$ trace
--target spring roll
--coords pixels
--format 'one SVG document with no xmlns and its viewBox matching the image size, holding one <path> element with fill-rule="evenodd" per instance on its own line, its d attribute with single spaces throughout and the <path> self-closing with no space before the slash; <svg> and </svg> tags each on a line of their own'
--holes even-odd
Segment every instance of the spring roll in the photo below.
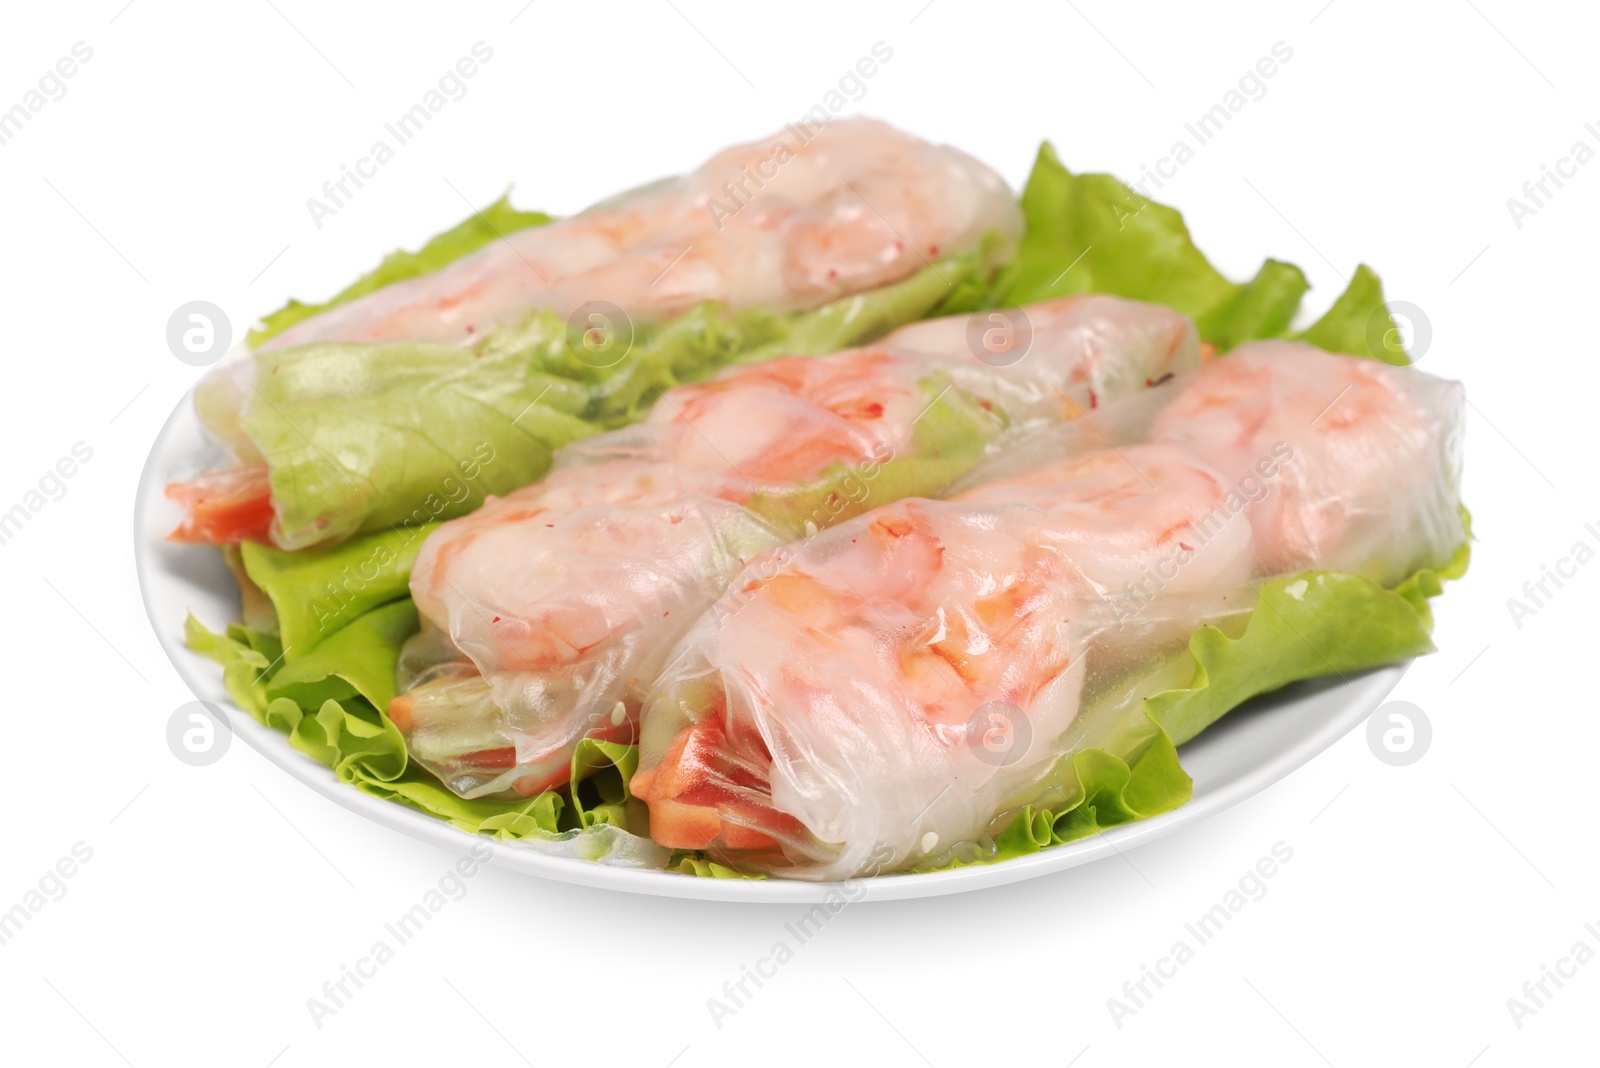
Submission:
<svg viewBox="0 0 1600 1068">
<path fill-rule="evenodd" d="M 665 846 L 698 850 L 738 870 L 810 879 L 837 879 L 972 859 L 1022 805 L 1047 804 L 1071 793 L 1071 754 L 1133 737 L 1142 701 L 1132 700 L 1203 624 L 1233 627 L 1255 606 L 1260 581 L 1329 565 L 1392 579 L 1411 567 L 1444 563 L 1464 538 L 1457 502 L 1459 395 L 1452 385 L 1416 372 L 1286 344 L 1246 346 L 1168 388 L 1172 398 L 1143 431 L 1156 441 L 1084 451 L 1085 437 L 1062 429 L 1017 446 L 1033 463 L 1006 456 L 950 500 L 901 500 L 824 531 L 788 555 L 757 557 L 679 643 L 643 708 L 640 765 L 631 787 L 649 805 L 651 837 Z"/>
<path fill-rule="evenodd" d="M 1020 214 L 1008 185 L 991 169 L 954 147 L 934 145 L 881 121 L 855 117 L 823 124 L 793 125 L 762 139 L 724 149 L 687 176 L 657 181 L 565 219 L 514 233 L 429 275 L 391 285 L 302 322 L 272 339 L 268 347 L 283 348 L 311 343 L 416 340 L 463 344 L 542 306 L 564 318 L 588 302 L 602 300 L 620 308 L 638 324 L 665 319 L 705 301 L 782 310 L 806 309 L 903 279 L 942 256 L 973 248 L 990 232 L 1013 242 L 1021 232 Z"/>
<path fill-rule="evenodd" d="M 226 464 L 168 488 L 184 515 L 174 538 L 220 544 L 261 540 L 287 551 L 458 515 L 545 475 L 556 448 L 603 429 L 635 420 L 660 391 L 781 345 L 794 354 L 834 351 L 928 314 L 958 286 L 1008 258 L 1021 229 L 1020 211 L 1005 181 L 975 159 L 872 120 L 848 119 L 725 150 L 688 177 L 654 185 L 561 221 L 513 233 L 431 274 L 391 285 L 296 324 L 256 352 L 215 371 L 196 389 L 196 412 L 230 457 Z"/>
<path fill-rule="evenodd" d="M 440 528 L 424 544 L 411 578 L 424 629 L 404 660 L 404 692 L 389 709 L 417 760 L 464 797 L 530 794 L 564 783 L 579 739 L 633 740 L 640 706 L 671 646 L 751 558 L 894 498 L 935 493 L 969 470 L 1006 439 L 1068 419 L 1198 365 L 1201 351 L 1192 322 L 1170 310 L 1107 297 L 1071 297 L 1003 314 L 987 313 L 908 328 L 874 346 L 822 358 L 781 360 L 735 369 L 704 385 L 681 387 L 664 396 L 644 425 L 579 442 L 566 451 L 550 478 Z"/>
</svg>

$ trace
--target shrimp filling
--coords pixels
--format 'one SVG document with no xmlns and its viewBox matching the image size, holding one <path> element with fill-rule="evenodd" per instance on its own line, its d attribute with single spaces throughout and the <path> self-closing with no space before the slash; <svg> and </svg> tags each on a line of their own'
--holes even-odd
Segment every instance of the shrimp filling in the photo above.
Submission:
<svg viewBox="0 0 1600 1068">
<path fill-rule="evenodd" d="M 998 367 L 979 362 L 967 348 L 969 317 L 891 335 L 875 346 L 818 358 L 785 358 L 731 369 L 708 383 L 676 387 L 664 395 L 641 425 L 577 442 L 561 452 L 550 477 L 447 524 L 427 538 L 410 580 L 430 650 L 401 689 L 429 689 L 438 699 L 412 698 L 404 713 L 419 761 L 462 795 L 508 797 L 563 781 L 562 763 L 584 736 L 632 740 L 641 708 L 674 644 L 752 558 L 898 497 L 939 492 L 1005 439 L 1087 410 L 1089 394 L 1118 397 L 1200 361 L 1193 325 L 1178 313 L 1112 298 L 1072 297 L 1026 309 L 1034 324 L 1026 358 Z M 421 673 L 448 661 L 452 673 L 479 672 L 500 718 L 485 718 L 476 694 L 458 705 L 460 686 L 432 682 Z M 962 668 L 961 638 L 952 637 L 933 652 Z"/>
</svg>

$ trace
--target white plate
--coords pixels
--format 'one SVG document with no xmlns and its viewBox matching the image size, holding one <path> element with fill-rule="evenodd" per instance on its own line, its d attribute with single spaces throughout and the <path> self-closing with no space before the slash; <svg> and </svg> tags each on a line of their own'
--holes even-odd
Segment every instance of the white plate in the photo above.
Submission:
<svg viewBox="0 0 1600 1068">
<path fill-rule="evenodd" d="M 231 704 L 215 664 L 184 647 L 181 626 L 189 611 L 216 630 L 238 617 L 237 589 L 219 554 L 207 546 L 176 545 L 163 540 L 180 518 L 162 491 L 167 482 L 199 473 L 211 452 L 187 396 L 172 414 L 154 443 L 141 477 L 135 509 L 135 559 L 145 606 L 160 642 L 179 674 L 197 696 L 225 710 L 234 733 L 297 779 L 336 802 L 379 823 L 461 854 L 479 842 L 489 843 L 497 865 L 548 878 L 607 889 L 695 899 L 776 903 L 820 901 L 829 885 L 783 880 L 723 880 L 619 868 L 536 854 L 505 843 L 470 835 L 413 809 L 374 797 L 338 781 L 331 770 L 291 748 L 284 737 Z M 1170 813 L 1018 859 L 938 873 L 882 876 L 865 881 L 868 900 L 884 900 L 934 896 L 1000 885 L 1086 864 L 1156 839 L 1250 797 L 1311 759 L 1369 716 L 1404 674 L 1406 663 L 1357 675 L 1346 682 L 1306 682 L 1246 704 L 1180 750 L 1183 765 L 1195 780 L 1193 800 Z"/>
</svg>

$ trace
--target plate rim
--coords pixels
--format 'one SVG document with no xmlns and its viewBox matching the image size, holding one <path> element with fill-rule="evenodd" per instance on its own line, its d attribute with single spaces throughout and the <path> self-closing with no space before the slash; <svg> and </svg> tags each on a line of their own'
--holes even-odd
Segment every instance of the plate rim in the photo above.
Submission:
<svg viewBox="0 0 1600 1068">
<path fill-rule="evenodd" d="M 1291 774 L 1339 740 L 1381 704 L 1410 666 L 1410 660 L 1352 675 L 1336 687 L 1349 695 L 1339 711 L 1288 748 L 1228 783 L 1157 816 L 1009 860 L 936 872 L 882 875 L 836 883 L 783 879 L 715 879 L 655 870 L 620 867 L 538 853 L 507 841 L 472 834 L 411 807 L 368 794 L 338 779 L 332 770 L 288 745 L 286 737 L 239 708 L 226 693 L 213 663 L 181 643 L 181 622 L 159 619 L 152 581 L 156 543 L 150 536 L 150 508 L 162 497 L 155 468 L 182 446 L 186 419 L 196 422 L 192 386 L 179 400 L 154 438 L 139 475 L 133 513 L 134 557 L 142 604 L 160 645 L 181 680 L 196 698 L 222 709 L 232 733 L 293 778 L 342 807 L 410 837 L 464 856 L 488 844 L 494 866 L 563 883 L 650 896 L 724 902 L 813 905 L 838 899 L 840 885 L 866 888 L 859 901 L 888 901 L 933 897 L 1001 886 L 1089 864 L 1166 837 L 1184 825 L 1217 814 L 1253 796 Z"/>
</svg>

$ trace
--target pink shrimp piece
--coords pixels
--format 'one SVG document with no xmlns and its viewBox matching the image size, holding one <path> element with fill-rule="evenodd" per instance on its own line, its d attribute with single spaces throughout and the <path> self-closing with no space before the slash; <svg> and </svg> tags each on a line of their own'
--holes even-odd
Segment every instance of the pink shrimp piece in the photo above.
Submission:
<svg viewBox="0 0 1600 1068">
<path fill-rule="evenodd" d="M 675 426 L 678 436 L 670 458 L 675 463 L 696 468 L 727 471 L 754 482 L 791 483 L 826 470 L 832 463 L 857 463 L 875 454 L 879 445 L 906 442 L 911 422 L 929 402 L 900 362 L 883 348 L 867 348 L 820 359 L 802 357 L 773 360 L 703 384 L 680 387 L 653 410 L 646 426 Z"/>
</svg>

